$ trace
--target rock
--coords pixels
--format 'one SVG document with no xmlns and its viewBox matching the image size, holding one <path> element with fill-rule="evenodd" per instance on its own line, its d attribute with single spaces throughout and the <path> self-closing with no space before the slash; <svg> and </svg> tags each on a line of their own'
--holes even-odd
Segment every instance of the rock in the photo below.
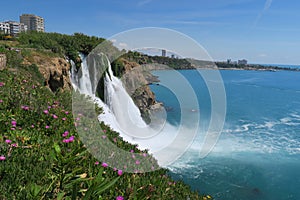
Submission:
<svg viewBox="0 0 300 200">
<path fill-rule="evenodd" d="M 6 55 L 4 54 L 0 54 L 0 70 L 1 70 L 5 69 L 7 60 L 6 57 Z"/>
<path fill-rule="evenodd" d="M 162 107 L 162 104 L 156 102 L 155 94 L 150 90 L 149 84 L 153 82 L 154 81 L 158 81 L 156 77 L 151 74 L 149 70 L 147 70 L 135 62 L 130 62 L 126 59 L 122 59 L 124 66 L 125 70 L 123 75 L 121 79 L 126 89 L 129 94 L 133 99 L 138 108 L 140 109 L 142 116 L 147 123 L 150 123 L 150 117 L 149 119 L 150 112 L 154 110 L 159 109 L 159 107 Z"/>
<path fill-rule="evenodd" d="M 25 59 L 23 63 L 24 64 L 28 65 L 32 64 L 36 64 L 37 65 L 40 72 L 43 76 L 45 80 L 45 85 L 47 86 L 54 92 L 58 91 L 59 89 L 66 90 L 71 90 L 72 86 L 68 73 L 70 70 L 70 65 L 68 61 L 63 58 L 57 57 L 48 57 L 46 58 L 38 55 L 34 55 L 31 59 L 30 63 L 29 61 Z"/>
</svg>

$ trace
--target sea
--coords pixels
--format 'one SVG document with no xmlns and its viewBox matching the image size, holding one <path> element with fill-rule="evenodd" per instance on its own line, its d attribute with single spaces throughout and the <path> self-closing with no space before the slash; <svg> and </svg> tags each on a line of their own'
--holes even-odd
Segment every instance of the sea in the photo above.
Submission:
<svg viewBox="0 0 300 200">
<path fill-rule="evenodd" d="M 199 157 L 199 148 L 201 141 L 201 137 L 196 137 L 188 150 L 177 160 L 168 166 L 171 176 L 176 180 L 182 180 L 201 194 L 209 194 L 218 200 L 300 200 L 300 72 L 288 71 L 275 71 L 220 70 L 226 94 L 226 116 L 224 126 L 218 141 L 210 153 L 204 157 Z M 182 70 L 178 71 L 189 83 L 194 90 L 197 97 L 197 105 L 192 102 L 182 105 L 178 99 L 178 95 L 165 86 L 171 84 L 175 87 L 181 88 L 182 83 L 177 80 L 173 71 L 165 70 L 152 71 L 160 79 L 160 83 L 151 85 L 151 89 L 155 93 L 157 100 L 163 103 L 167 111 L 167 121 L 174 126 L 182 126 L 185 121 L 181 119 L 182 112 L 188 112 L 192 115 L 199 114 L 200 118 L 199 125 L 200 129 L 199 134 L 204 134 L 208 128 L 212 108 L 211 97 L 205 81 L 198 70 Z"/>
</svg>

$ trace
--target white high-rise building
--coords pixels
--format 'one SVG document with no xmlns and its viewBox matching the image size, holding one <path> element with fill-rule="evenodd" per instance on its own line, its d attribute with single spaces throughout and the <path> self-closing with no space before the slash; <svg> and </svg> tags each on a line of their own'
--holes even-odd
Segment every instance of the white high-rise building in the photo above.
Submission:
<svg viewBox="0 0 300 200">
<path fill-rule="evenodd" d="M 27 25 L 28 30 L 36 31 L 41 32 L 45 32 L 45 30 L 44 19 L 42 17 L 31 14 L 22 14 L 20 17 L 20 22 L 25 24 L 26 25 Z"/>
</svg>

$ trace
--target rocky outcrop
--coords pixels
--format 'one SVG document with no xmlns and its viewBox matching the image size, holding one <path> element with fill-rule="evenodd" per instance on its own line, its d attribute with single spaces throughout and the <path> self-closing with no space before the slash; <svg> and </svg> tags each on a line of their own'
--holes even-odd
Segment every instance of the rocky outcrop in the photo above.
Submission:
<svg viewBox="0 0 300 200">
<path fill-rule="evenodd" d="M 145 120 L 145 121 L 149 123 L 150 121 L 149 114 L 154 110 L 160 109 L 162 108 L 162 104 L 157 102 L 155 96 L 155 95 L 151 90 L 149 86 L 149 84 L 153 82 L 157 82 L 158 80 L 156 77 L 151 74 L 149 70 L 147 70 L 135 62 L 130 62 L 126 59 L 122 59 L 124 66 L 125 71 L 121 79 L 127 91 L 133 99 L 136 105 L 137 105 L 141 112 L 142 116 Z"/>
<path fill-rule="evenodd" d="M 7 63 L 6 56 L 5 54 L 4 54 L 0 54 L 0 70 L 3 70 L 6 66 L 6 61 Z"/>
<path fill-rule="evenodd" d="M 58 91 L 59 89 L 66 90 L 70 90 L 72 89 L 72 85 L 68 74 L 70 70 L 70 65 L 68 61 L 66 59 L 58 57 L 48 57 L 46 58 L 42 56 L 36 55 L 35 55 L 30 58 L 30 61 L 29 61 L 25 59 L 23 64 L 28 64 L 26 65 L 35 64 L 37 65 L 40 72 L 43 76 L 45 80 L 45 85 L 47 86 L 54 92 Z"/>
</svg>

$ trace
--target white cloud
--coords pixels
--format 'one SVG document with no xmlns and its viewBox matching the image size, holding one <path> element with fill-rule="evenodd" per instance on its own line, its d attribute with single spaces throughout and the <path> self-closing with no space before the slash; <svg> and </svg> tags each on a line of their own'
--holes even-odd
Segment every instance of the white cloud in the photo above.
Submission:
<svg viewBox="0 0 300 200">
<path fill-rule="evenodd" d="M 117 46 L 124 48 L 128 46 L 126 43 L 121 43 L 123 42 L 119 43 L 119 45 Z"/>
</svg>

